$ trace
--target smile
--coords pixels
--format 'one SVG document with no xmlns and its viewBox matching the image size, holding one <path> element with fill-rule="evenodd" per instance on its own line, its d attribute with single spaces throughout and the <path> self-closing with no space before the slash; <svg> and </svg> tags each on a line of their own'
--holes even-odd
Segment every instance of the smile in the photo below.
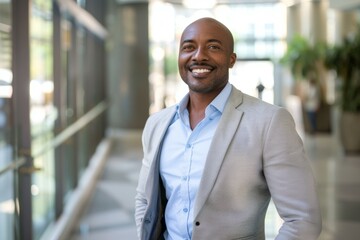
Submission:
<svg viewBox="0 0 360 240">
<path fill-rule="evenodd" d="M 192 72 L 195 73 L 206 73 L 211 71 L 208 69 L 193 69 Z"/>
</svg>

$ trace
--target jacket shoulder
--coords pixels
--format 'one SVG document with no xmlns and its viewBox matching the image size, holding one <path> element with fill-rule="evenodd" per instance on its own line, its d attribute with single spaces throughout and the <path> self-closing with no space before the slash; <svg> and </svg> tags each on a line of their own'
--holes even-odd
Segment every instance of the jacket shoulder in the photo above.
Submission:
<svg viewBox="0 0 360 240">
<path fill-rule="evenodd" d="M 143 137 L 146 136 L 150 137 L 152 135 L 156 132 L 161 132 L 173 117 L 175 112 L 176 112 L 176 106 L 170 106 L 172 107 L 165 108 L 157 112 L 150 115 L 147 120 L 144 129 L 143 133 Z"/>
<path fill-rule="evenodd" d="M 163 120 L 168 117 L 173 115 L 176 110 L 176 106 L 174 105 L 160 110 L 160 111 L 153 113 L 150 115 L 147 121 L 147 125 L 149 123 L 156 123 Z"/>
<path fill-rule="evenodd" d="M 247 94 L 234 87 L 231 96 L 231 100 L 236 107 L 237 108 L 247 112 L 250 111 L 250 112 L 267 113 L 273 113 L 278 111 L 283 108 L 279 106 L 269 103 Z"/>
</svg>

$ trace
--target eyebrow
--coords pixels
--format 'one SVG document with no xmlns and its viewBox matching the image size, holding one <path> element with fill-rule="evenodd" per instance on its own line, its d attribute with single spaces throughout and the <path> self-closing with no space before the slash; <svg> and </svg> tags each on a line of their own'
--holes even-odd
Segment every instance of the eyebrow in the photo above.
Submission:
<svg viewBox="0 0 360 240">
<path fill-rule="evenodd" d="M 222 44 L 222 42 L 220 40 L 216 39 L 210 39 L 207 41 L 211 43 L 212 42 L 216 42 L 220 44 Z"/>
<path fill-rule="evenodd" d="M 222 44 L 222 41 L 221 41 L 217 39 L 210 39 L 206 42 L 210 43 L 215 42 L 221 44 Z M 186 40 L 186 38 L 181 44 L 189 43 L 193 43 L 194 41 L 190 39 Z"/>
</svg>

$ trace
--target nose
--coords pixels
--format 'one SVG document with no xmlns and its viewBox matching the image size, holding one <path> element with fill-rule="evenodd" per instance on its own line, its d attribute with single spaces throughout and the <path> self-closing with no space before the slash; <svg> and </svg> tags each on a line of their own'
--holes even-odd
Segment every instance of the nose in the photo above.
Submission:
<svg viewBox="0 0 360 240">
<path fill-rule="evenodd" d="M 194 61 L 204 61 L 208 60 L 208 56 L 206 51 L 207 50 L 201 47 L 199 47 L 195 50 L 197 51 L 194 51 L 192 59 Z"/>
</svg>

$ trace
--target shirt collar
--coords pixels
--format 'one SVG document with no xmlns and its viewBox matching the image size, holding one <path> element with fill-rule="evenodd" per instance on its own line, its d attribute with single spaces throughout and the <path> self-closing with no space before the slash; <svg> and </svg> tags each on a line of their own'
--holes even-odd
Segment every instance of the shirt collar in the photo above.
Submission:
<svg viewBox="0 0 360 240">
<path fill-rule="evenodd" d="M 231 84 L 228 82 L 224 88 L 209 105 L 206 110 L 207 113 L 209 106 L 216 109 L 221 113 L 222 113 L 225 107 L 225 105 L 229 96 L 230 96 L 231 90 Z M 188 92 L 178 104 L 177 107 L 177 112 L 178 116 L 179 116 L 184 113 L 184 112 L 187 107 L 187 106 L 189 99 L 189 94 Z"/>
<path fill-rule="evenodd" d="M 231 84 L 229 83 L 227 83 L 223 90 L 220 93 L 210 104 L 211 106 L 215 107 L 218 111 L 222 113 L 225 107 L 226 102 L 230 95 L 231 91 Z"/>
</svg>

